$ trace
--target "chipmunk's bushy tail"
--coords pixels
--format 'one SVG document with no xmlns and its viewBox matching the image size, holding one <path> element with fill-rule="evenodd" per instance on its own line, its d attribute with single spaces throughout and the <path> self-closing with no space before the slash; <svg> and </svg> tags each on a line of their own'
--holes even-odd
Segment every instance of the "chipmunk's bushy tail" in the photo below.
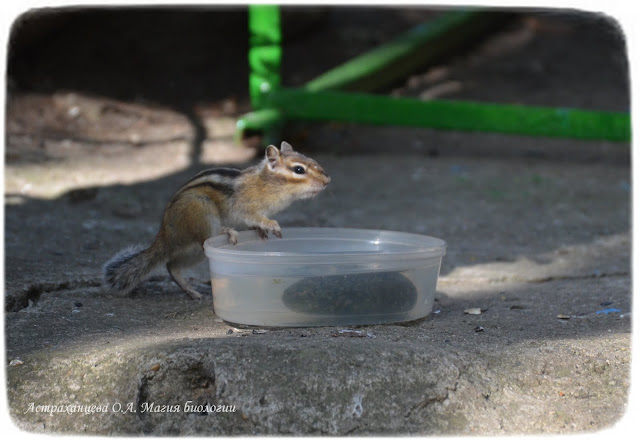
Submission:
<svg viewBox="0 0 640 440">
<path fill-rule="evenodd" d="M 153 269 L 157 267 L 163 261 L 158 257 L 159 253 L 154 247 L 145 248 L 144 246 L 132 246 L 121 251 L 114 255 L 103 267 L 103 282 L 105 287 L 113 293 L 117 293 L 123 296 L 127 295 L 147 277 Z"/>
</svg>

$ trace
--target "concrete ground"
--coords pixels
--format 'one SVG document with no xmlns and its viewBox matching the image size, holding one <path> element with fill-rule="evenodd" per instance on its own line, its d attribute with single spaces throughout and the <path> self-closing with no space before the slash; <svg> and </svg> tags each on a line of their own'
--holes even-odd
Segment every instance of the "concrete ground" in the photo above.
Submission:
<svg viewBox="0 0 640 440">
<path fill-rule="evenodd" d="M 46 194 L 52 186 L 69 188 L 62 195 L 44 198 L 14 194 L 6 198 L 6 355 L 15 365 L 7 367 L 10 410 L 15 423 L 27 431 L 110 434 L 366 434 L 370 433 L 473 434 L 565 433 L 596 430 L 612 426 L 624 415 L 629 386 L 630 344 L 630 177 L 628 164 L 603 161 L 553 161 L 547 159 L 451 156 L 433 157 L 405 152 L 366 155 L 313 154 L 333 177 L 329 190 L 316 199 L 299 203 L 276 217 L 283 226 L 310 226 L 375 228 L 417 232 L 445 239 L 449 248 L 442 267 L 434 313 L 417 322 L 363 327 L 371 337 L 351 337 L 335 328 L 266 329 L 264 333 L 234 327 L 216 318 L 210 296 L 199 302 L 190 300 L 161 272 L 129 298 L 115 298 L 100 289 L 100 267 L 116 250 L 134 243 L 150 243 L 167 197 L 193 172 L 179 167 L 188 162 L 189 144 L 178 142 L 161 178 L 154 167 L 134 165 L 167 153 L 165 145 L 146 145 L 125 151 L 130 167 L 121 165 L 122 156 L 97 146 L 90 157 L 75 155 L 57 161 L 7 167 L 7 187 L 31 182 L 25 192 Z M 127 185 L 111 184 L 73 191 L 75 175 L 99 176 L 114 168 Z M 107 413 L 79 414 L 37 412 L 38 405 L 107 405 Z M 235 405 L 236 413 L 190 413 L 183 410 L 188 400 L 198 404 Z M 466 134 L 467 141 L 490 147 L 496 135 Z M 151 412 L 146 404 L 180 406 L 180 412 Z M 190 274 L 197 280 L 208 281 L 206 265 Z M 454 141 L 460 134 L 421 132 Z M 627 146 L 605 145 L 624 157 Z M 468 308 L 481 308 L 480 315 L 464 314 Z M 535 140 L 540 147 L 559 141 Z"/>
<path fill-rule="evenodd" d="M 329 434 L 334 435 L 401 434 L 483 435 L 591 432 L 614 426 L 626 413 L 630 382 L 631 338 L 630 213 L 631 176 L 628 144 L 333 124 L 289 127 L 286 139 L 322 164 L 333 179 L 327 190 L 316 199 L 298 203 L 275 217 L 283 227 L 310 226 L 387 229 L 432 235 L 448 242 L 432 315 L 409 323 L 357 327 L 341 334 L 342 327 L 239 329 L 216 318 L 211 297 L 193 302 L 161 270 L 126 299 L 110 296 L 100 286 L 100 266 L 121 247 L 153 240 L 165 202 L 184 181 L 203 168 L 222 162 L 244 167 L 257 151 L 232 146 L 234 118 L 246 109 L 246 100 L 226 100 L 188 112 L 86 93 L 13 93 L 7 107 L 7 144 L 5 174 L 5 322 L 8 402 L 13 423 L 29 432 L 70 434 L 141 435 Z M 540 90 L 568 105 L 624 111 L 628 94 L 616 57 L 624 50 L 609 51 L 603 35 L 572 19 L 559 23 L 544 17 L 503 41 L 520 41 L 518 60 L 497 58 L 450 68 L 475 99 L 491 99 L 501 90 L 468 80 L 463 73 L 492 66 L 483 79 L 514 86 L 509 95 L 494 97 L 508 102 L 524 89 L 534 101 Z M 47 84 L 48 69 L 26 66 L 37 84 L 59 85 L 70 77 L 64 73 Z M 188 274 L 204 293 L 210 290 L 208 268 L 204 264 Z M 433 76 L 423 75 L 398 94 L 419 94 Z M 569 40 L 571 59 L 547 50 Z M 563 62 L 576 76 L 562 77 L 553 60 Z M 611 56 L 611 64 L 601 62 L 600 51 Z M 343 38 L 356 41 L 359 34 L 350 31 Z M 148 75 L 162 85 L 165 77 Z M 596 60 L 592 70 L 583 63 Z M 464 313 L 476 307 L 481 314 Z"/>
</svg>

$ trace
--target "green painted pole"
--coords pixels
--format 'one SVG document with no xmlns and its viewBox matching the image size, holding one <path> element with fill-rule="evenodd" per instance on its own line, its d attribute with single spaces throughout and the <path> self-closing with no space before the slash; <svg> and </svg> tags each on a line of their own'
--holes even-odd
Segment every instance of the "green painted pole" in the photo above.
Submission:
<svg viewBox="0 0 640 440">
<path fill-rule="evenodd" d="M 279 89 L 281 85 L 281 67 L 282 51 L 281 44 L 282 40 L 279 5 L 249 5 L 248 13 L 249 37 L 249 51 L 248 55 L 250 72 L 249 77 L 249 88 L 251 102 L 254 112 L 244 116 L 237 122 L 237 139 L 244 130 L 259 130 L 265 133 L 265 140 L 271 141 L 277 137 L 278 130 L 284 122 L 279 111 L 274 109 L 265 109 L 265 97 Z"/>
<path fill-rule="evenodd" d="M 629 141 L 631 135 L 630 118 L 628 113 L 605 112 L 563 108 L 530 107 L 517 105 L 440 100 L 422 101 L 411 98 L 398 98 L 360 93 L 329 91 L 312 93 L 308 91 L 295 89 L 282 89 L 268 96 L 268 106 L 280 109 L 286 119 L 314 121 L 341 121 L 368 124 L 407 126 L 466 131 L 495 132 L 536 136 L 565 137 L 592 140 Z"/>
<path fill-rule="evenodd" d="M 263 107 L 263 96 L 268 93 L 280 88 L 280 74 L 282 53 L 281 44 L 280 15 L 278 6 L 264 5 L 249 5 L 249 20 L 250 48 L 248 52 L 250 72 L 249 84 L 251 101 L 255 110 Z"/>
</svg>

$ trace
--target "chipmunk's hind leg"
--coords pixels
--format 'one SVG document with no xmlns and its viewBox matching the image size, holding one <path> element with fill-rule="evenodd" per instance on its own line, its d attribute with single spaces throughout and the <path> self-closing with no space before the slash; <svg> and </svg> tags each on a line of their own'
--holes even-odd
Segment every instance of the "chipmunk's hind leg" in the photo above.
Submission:
<svg viewBox="0 0 640 440">
<path fill-rule="evenodd" d="M 166 267 L 171 277 L 176 284 L 187 293 L 188 296 L 193 299 L 202 299 L 202 295 L 189 285 L 182 275 L 181 272 L 182 267 L 176 265 L 175 262 L 176 261 L 167 263 Z"/>
<path fill-rule="evenodd" d="M 187 248 L 176 254 L 167 262 L 166 267 L 172 279 L 193 299 L 201 299 L 202 295 L 193 288 L 183 277 L 181 273 L 182 269 L 194 266 L 204 260 L 205 256 L 201 246 L 193 246 Z"/>
</svg>

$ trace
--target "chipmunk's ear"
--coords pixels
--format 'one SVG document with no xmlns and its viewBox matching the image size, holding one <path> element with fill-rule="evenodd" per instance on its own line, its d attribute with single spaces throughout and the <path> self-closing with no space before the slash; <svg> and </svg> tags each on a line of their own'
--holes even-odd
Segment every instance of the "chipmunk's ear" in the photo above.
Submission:
<svg viewBox="0 0 640 440">
<path fill-rule="evenodd" d="M 266 149 L 265 156 L 268 162 L 270 168 L 273 169 L 278 163 L 282 161 L 282 157 L 280 151 L 273 145 L 269 145 Z"/>
<path fill-rule="evenodd" d="M 283 153 L 288 153 L 293 152 L 293 148 L 292 147 L 288 142 L 284 141 L 281 143 L 280 150 Z"/>
</svg>

